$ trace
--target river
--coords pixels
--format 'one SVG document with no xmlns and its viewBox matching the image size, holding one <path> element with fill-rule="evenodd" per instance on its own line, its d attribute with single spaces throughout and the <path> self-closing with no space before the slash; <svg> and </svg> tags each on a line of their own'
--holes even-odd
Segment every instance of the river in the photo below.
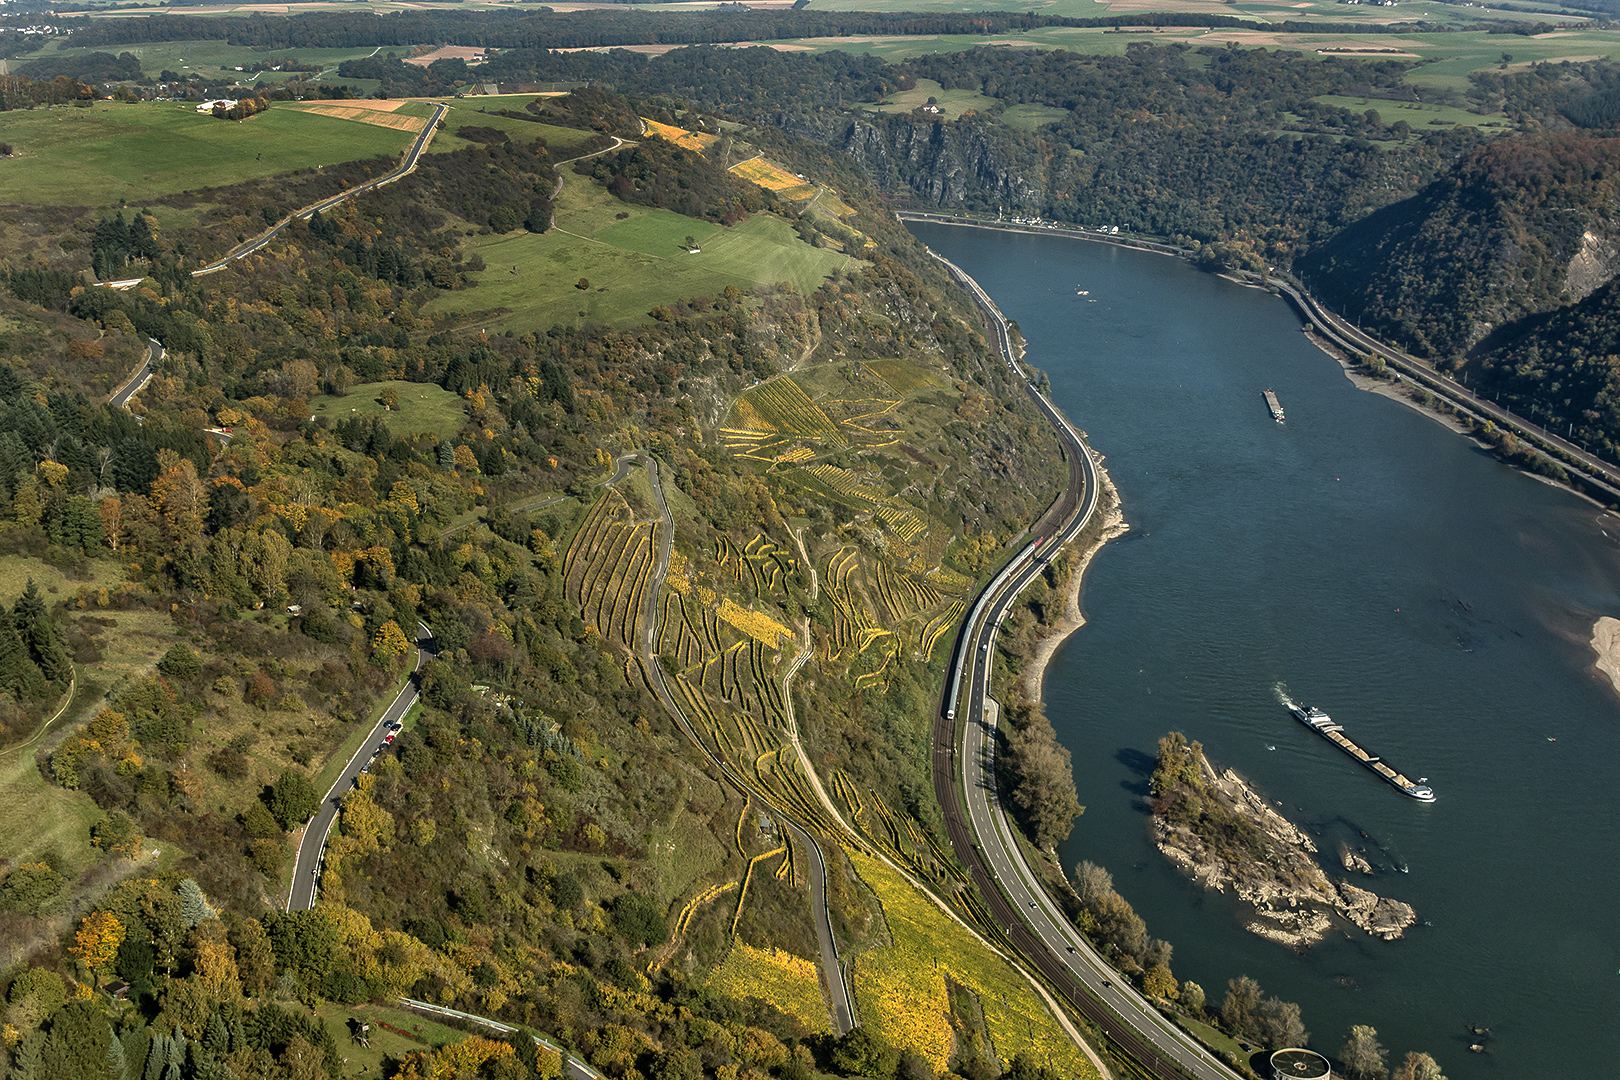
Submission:
<svg viewBox="0 0 1620 1080">
<path fill-rule="evenodd" d="M 1620 615 L 1620 517 L 1501 465 L 1429 416 L 1353 386 L 1336 363 L 1309 343 L 1285 302 L 1160 256 L 1067 238 L 912 224 L 918 237 L 973 275 L 1028 338 L 1028 361 L 1050 373 L 1053 398 L 1105 458 L 1131 530 L 1094 559 L 1082 598 L 1088 624 L 1061 647 L 1046 674 L 1046 710 L 1072 757 L 1084 814 L 1061 851 L 1066 867 L 1086 858 L 1105 866 L 1154 934 L 1173 943 L 1175 975 L 1200 983 L 1217 1006 L 1231 977 L 1253 975 L 1267 994 L 1300 1003 L 1314 1048 L 1336 1054 L 1352 1024 L 1373 1024 L 1395 1065 L 1408 1049 L 1431 1052 L 1451 1079 L 1614 1076 L 1604 1032 L 1620 1013 L 1620 861 L 1617 857 L 1620 697 L 1595 670 L 1588 638 L 1598 615 Z M 1414 905 L 1422 921 L 1398 942 L 1337 935 L 1301 955 L 1244 931 L 1238 902 L 1200 890 L 1171 867 L 1149 840 L 1145 787 L 1158 737 L 1174 729 L 1202 742 L 1213 764 L 1238 770 L 1295 822 L 1316 833 L 1331 873 L 1341 844 L 1363 850 L 1378 872 L 1354 882 Z M 1436 790 L 1433 805 L 1410 801 L 1292 719 L 1279 702 L 1282 692 L 1329 711 L 1361 743 Z M 1278 394 L 1288 420 L 1274 423 L 1260 395 L 1267 388 Z M 1469 1052 L 1471 1024 L 1490 1028 L 1484 1054 Z"/>
</svg>

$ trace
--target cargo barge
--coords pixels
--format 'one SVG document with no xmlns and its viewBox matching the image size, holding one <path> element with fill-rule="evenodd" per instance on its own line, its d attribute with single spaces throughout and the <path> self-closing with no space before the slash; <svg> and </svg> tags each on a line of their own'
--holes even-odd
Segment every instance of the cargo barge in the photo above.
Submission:
<svg viewBox="0 0 1620 1080">
<path fill-rule="evenodd" d="M 1289 702 L 1288 708 L 1299 721 L 1323 736 L 1406 795 L 1419 801 L 1432 802 L 1436 799 L 1432 788 L 1421 781 L 1413 781 L 1377 756 L 1370 753 L 1345 734 L 1340 726 L 1327 714 L 1319 709 Z"/>
<path fill-rule="evenodd" d="M 1280 423 L 1284 421 L 1284 413 L 1276 394 L 1271 390 L 1268 389 L 1263 392 L 1263 396 L 1273 419 Z"/>
</svg>

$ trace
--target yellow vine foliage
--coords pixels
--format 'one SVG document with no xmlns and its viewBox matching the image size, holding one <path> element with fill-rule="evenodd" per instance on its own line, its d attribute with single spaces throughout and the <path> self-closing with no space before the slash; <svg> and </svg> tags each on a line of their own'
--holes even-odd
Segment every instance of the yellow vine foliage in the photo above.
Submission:
<svg viewBox="0 0 1620 1080">
<path fill-rule="evenodd" d="M 748 636 L 773 649 L 780 648 L 782 644 L 793 640 L 793 633 L 768 615 L 742 608 L 728 597 L 723 597 L 717 614 L 721 619 Z"/>
<path fill-rule="evenodd" d="M 799 1019 L 814 1031 L 831 1031 L 828 1009 L 822 996 L 816 967 L 811 961 L 777 949 L 759 949 L 739 941 L 735 943 L 720 966 L 710 975 L 708 986 L 740 1001 L 754 996 L 763 999 Z"/>
<path fill-rule="evenodd" d="M 896 1045 L 910 1045 L 942 1071 L 949 1058 L 953 1044 L 945 977 L 977 994 L 991 1038 L 1003 1065 L 1017 1055 L 1049 1065 L 1055 1074 L 1075 1080 L 1096 1080 L 1098 1071 L 1068 1038 L 1026 982 L 1004 960 L 967 934 L 889 865 L 851 850 L 847 852 L 854 866 L 881 901 L 893 944 L 864 953 L 854 962 L 852 987 L 863 1020 Z"/>
</svg>

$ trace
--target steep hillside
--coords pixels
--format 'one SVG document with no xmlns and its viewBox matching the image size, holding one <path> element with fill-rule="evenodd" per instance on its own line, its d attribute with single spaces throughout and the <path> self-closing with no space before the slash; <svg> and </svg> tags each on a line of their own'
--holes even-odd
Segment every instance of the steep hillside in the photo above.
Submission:
<svg viewBox="0 0 1620 1080">
<path fill-rule="evenodd" d="M 1409 199 L 1376 212 L 1342 231 L 1295 264 L 1312 288 L 1362 326 L 1433 359 L 1455 361 L 1513 336 L 1516 321 L 1576 302 L 1607 282 L 1620 264 L 1620 218 L 1615 209 L 1620 191 L 1620 139 L 1568 133 L 1497 140 L 1468 155 L 1450 172 Z"/>
</svg>

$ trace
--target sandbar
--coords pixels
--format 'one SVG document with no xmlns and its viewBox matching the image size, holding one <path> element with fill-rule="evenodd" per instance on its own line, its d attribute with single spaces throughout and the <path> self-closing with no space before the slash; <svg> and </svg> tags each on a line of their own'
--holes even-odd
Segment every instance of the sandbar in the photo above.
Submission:
<svg viewBox="0 0 1620 1080">
<path fill-rule="evenodd" d="M 1606 616 L 1600 618 L 1595 622 L 1591 644 L 1598 657 L 1596 666 L 1620 692 L 1620 619 Z"/>
</svg>

